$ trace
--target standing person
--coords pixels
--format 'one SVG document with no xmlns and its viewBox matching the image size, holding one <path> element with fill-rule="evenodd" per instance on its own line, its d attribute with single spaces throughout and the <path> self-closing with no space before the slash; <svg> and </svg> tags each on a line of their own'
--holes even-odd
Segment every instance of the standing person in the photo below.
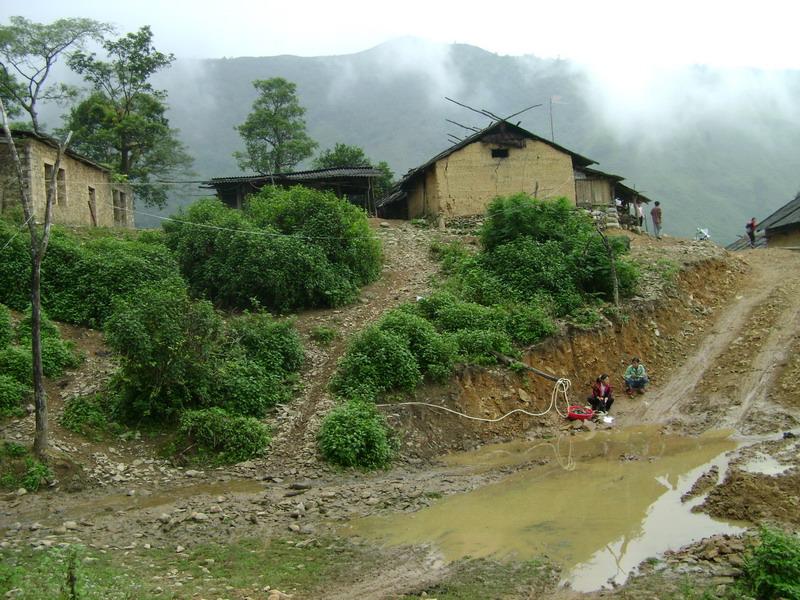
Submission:
<svg viewBox="0 0 800 600">
<path fill-rule="evenodd" d="M 755 218 L 756 217 L 752 217 L 750 221 L 746 225 L 746 232 L 749 239 L 750 247 L 753 248 L 755 247 L 755 234 L 757 226 L 757 222 Z"/>
<path fill-rule="evenodd" d="M 650 212 L 654 228 L 654 232 L 657 239 L 661 239 L 662 215 L 662 210 L 659 201 L 655 201 L 654 206 Z"/>
<path fill-rule="evenodd" d="M 609 376 L 606 374 L 601 374 L 596 380 L 592 387 L 592 394 L 588 399 L 588 401 L 595 412 L 609 412 L 614 401 L 613 394 L 613 390 L 609 382 Z"/>
<path fill-rule="evenodd" d="M 641 200 L 637 197 L 634 204 L 635 206 L 635 214 L 638 221 L 638 226 L 641 228 L 643 225 L 644 218 L 643 207 Z"/>
<path fill-rule="evenodd" d="M 640 393 L 644 393 L 645 387 L 649 381 L 646 372 L 645 366 L 641 364 L 638 357 L 634 357 L 624 373 L 624 378 L 626 385 L 626 393 L 632 396 L 634 389 Z"/>
</svg>

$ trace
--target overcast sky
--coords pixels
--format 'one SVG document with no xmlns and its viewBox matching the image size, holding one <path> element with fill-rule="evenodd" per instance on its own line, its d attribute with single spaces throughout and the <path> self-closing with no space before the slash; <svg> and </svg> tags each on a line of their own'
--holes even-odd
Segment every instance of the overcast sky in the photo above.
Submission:
<svg viewBox="0 0 800 600">
<path fill-rule="evenodd" d="M 0 12 L 4 25 L 10 15 L 19 15 L 43 23 L 62 17 L 88 17 L 115 24 L 122 34 L 151 24 L 158 49 L 188 58 L 207 58 L 288 54 L 307 56 L 355 53 L 396 37 L 416 36 L 443 43 L 459 42 L 475 45 L 496 53 L 568 58 L 595 68 L 614 66 L 628 71 L 693 64 L 758 67 L 767 69 L 800 68 L 800 52 L 795 44 L 800 5 L 796 0 L 603 0 L 475 2 L 471 0 L 406 0 L 399 2 L 352 0 L 326 1 L 274 0 L 128 0 L 2 0 Z"/>
</svg>

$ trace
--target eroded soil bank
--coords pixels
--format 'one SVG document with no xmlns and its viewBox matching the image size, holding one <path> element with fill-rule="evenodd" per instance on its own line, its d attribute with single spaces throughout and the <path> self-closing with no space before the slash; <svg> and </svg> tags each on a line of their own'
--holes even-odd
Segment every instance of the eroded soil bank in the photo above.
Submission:
<svg viewBox="0 0 800 600">
<path fill-rule="evenodd" d="M 297 318 L 310 348 L 302 395 L 273 417 L 277 433 L 270 457 L 229 468 L 199 471 L 177 466 L 158 457 L 156 444 L 143 435 L 94 442 L 55 428 L 54 439 L 66 462 L 83 465 L 83 475 L 74 475 L 76 492 L 65 493 L 64 486 L 35 495 L 5 497 L 0 503 L 3 558 L 38 556 L 42 549 L 66 543 L 87 544 L 96 563 L 140 578 L 137 597 L 279 598 L 276 587 L 299 598 L 486 597 L 529 598 L 580 595 L 558 585 L 564 574 L 557 558 L 501 563 L 461 559 L 451 563 L 436 544 L 424 543 L 396 548 L 365 540 L 342 539 L 340 532 L 352 519 L 416 514 L 468 492 L 561 470 L 561 451 L 482 468 L 441 457 L 449 452 L 480 448 L 491 442 L 579 440 L 598 435 L 596 424 L 571 425 L 553 412 L 541 418 L 513 416 L 495 425 L 478 424 L 425 407 L 388 407 L 385 413 L 401 433 L 402 459 L 388 472 L 372 474 L 338 472 L 317 460 L 314 440 L 319 421 L 333 403 L 325 388 L 349 336 L 393 306 L 428 292 L 435 267 L 426 254 L 433 233 L 396 223 L 378 230 L 390 249 L 383 278 L 364 292 L 363 302 L 335 311 L 316 311 Z M 601 372 L 610 373 L 616 386 L 631 354 L 643 357 L 653 382 L 645 396 L 616 396 L 614 432 L 648 422 L 658 434 L 693 435 L 717 429 L 764 436 L 797 427 L 800 311 L 800 256 L 776 249 L 734 256 L 706 243 L 633 237 L 633 253 L 657 268 L 646 279 L 642 294 L 615 316 L 588 330 L 571 329 L 526 353 L 527 364 L 572 380 L 572 398 L 584 397 L 589 382 Z M 798 452 L 791 437 L 756 443 L 727 457 L 728 467 L 722 477 L 711 468 L 696 476 L 695 510 L 750 526 L 769 520 L 796 526 Z M 679 591 L 686 580 L 709 582 L 721 594 L 737 575 L 747 537 L 727 534 L 704 540 L 646 563 L 624 585 L 586 595 L 660 598 Z M 446 406 L 471 415 L 495 418 L 517 407 L 540 413 L 550 402 L 553 383 L 499 367 L 490 369 L 464 368 L 449 386 L 420 388 L 413 399 Z M 62 397 L 98 386 L 112 367 L 99 345 L 80 372 L 52 386 L 56 417 Z M 650 461 L 635 452 L 610 453 L 602 459 L 625 478 Z M 313 344 L 307 333 L 320 324 L 335 326 L 340 335 L 329 348 Z M 761 452 L 790 468 L 767 475 L 748 466 Z M 29 439 L 32 418 L 3 424 L 5 439 Z M 75 331 L 76 340 L 100 345 L 97 332 Z M 586 523 L 580 531 L 594 532 L 595 526 Z"/>
</svg>

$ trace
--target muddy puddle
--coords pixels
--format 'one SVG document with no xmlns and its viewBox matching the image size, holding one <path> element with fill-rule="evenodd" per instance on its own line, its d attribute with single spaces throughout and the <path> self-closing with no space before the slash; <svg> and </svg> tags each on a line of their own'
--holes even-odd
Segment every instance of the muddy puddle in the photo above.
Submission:
<svg viewBox="0 0 800 600">
<path fill-rule="evenodd" d="M 722 474 L 727 467 L 726 453 L 737 446 L 727 432 L 695 437 L 662 435 L 657 428 L 637 428 L 624 431 L 602 432 L 550 442 L 516 442 L 485 447 L 477 451 L 448 457 L 447 462 L 480 471 L 527 464 L 531 466 L 467 494 L 451 496 L 418 513 L 365 518 L 352 523 L 348 532 L 391 545 L 432 544 L 448 562 L 467 557 L 490 557 L 520 560 L 546 556 L 564 568 L 565 582 L 578 591 L 596 590 L 611 581 L 622 583 L 633 568 L 647 558 L 713 534 L 740 532 L 735 525 L 714 520 L 704 514 L 691 512 L 691 507 L 702 501 L 702 496 L 685 503 L 680 498 L 710 466 L 716 464 Z"/>
</svg>

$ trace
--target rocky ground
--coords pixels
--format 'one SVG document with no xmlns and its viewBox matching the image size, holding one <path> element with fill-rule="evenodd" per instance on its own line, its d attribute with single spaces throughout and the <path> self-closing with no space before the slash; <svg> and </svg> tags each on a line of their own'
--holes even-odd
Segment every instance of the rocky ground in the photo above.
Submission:
<svg viewBox="0 0 800 600">
<path fill-rule="evenodd" d="M 295 553 L 309 554 L 333 547 L 325 562 L 348 559 L 343 572 L 328 577 L 323 587 L 310 585 L 294 597 L 416 597 L 451 577 L 460 567 L 445 563 L 433 548 L 387 549 L 338 546 L 337 527 L 356 516 L 415 512 L 444 496 L 476 489 L 532 464 L 480 471 L 440 463 L 441 453 L 508 439 L 539 439 L 562 433 L 579 436 L 596 423 L 567 423 L 554 413 L 538 419 L 521 418 L 486 427 L 421 407 L 386 409 L 391 423 L 403 433 L 402 457 L 392 470 L 375 474 L 337 471 L 318 460 L 314 439 L 320 420 L 333 404 L 326 386 L 351 335 L 395 305 L 428 293 L 438 268 L 428 255 L 431 239 L 473 239 L 460 233 L 423 230 L 401 222 L 374 223 L 387 251 L 383 278 L 365 289 L 360 303 L 334 311 L 310 311 L 296 317 L 309 352 L 299 397 L 272 416 L 276 437 L 268 457 L 227 468 L 203 469 L 179 467 L 159 455 L 160 440 L 143 431 L 131 431 L 96 442 L 61 429 L 56 423 L 65 398 L 96 390 L 114 369 L 98 332 L 69 328 L 63 333 L 78 342 L 88 356 L 82 368 L 49 385 L 58 479 L 51 488 L 36 494 L 11 493 L 0 500 L 0 548 L 8 558 L 65 544 L 83 543 L 102 560 L 110 556 L 127 566 L 154 563 L 156 574 L 139 597 L 200 597 L 215 584 L 208 597 L 280 599 L 273 587 L 253 583 L 243 587 L 222 584 L 213 564 L 185 558 L 215 545 L 237 546 L 253 539 L 285 540 Z M 708 494 L 699 510 L 754 525 L 769 521 L 796 527 L 800 486 L 796 440 L 769 435 L 797 428 L 800 306 L 800 255 L 778 250 L 759 250 L 733 256 L 708 243 L 632 236 L 633 254 L 650 267 L 641 294 L 625 307 L 626 318 L 610 317 L 587 331 L 567 326 L 558 337 L 528 351 L 527 364 L 572 380 L 574 397 L 587 393 L 586 386 L 599 372 L 620 373 L 632 353 L 646 356 L 653 384 L 645 399 L 617 396 L 615 428 L 648 422 L 663 425 L 664 431 L 694 434 L 724 426 L 740 434 L 764 436 L 734 455 L 725 474 L 707 473 L 696 486 L 695 494 Z M 659 599 L 679 590 L 688 577 L 709 582 L 712 592 L 722 594 L 739 572 L 747 539 L 729 536 L 706 540 L 644 564 L 625 586 L 588 595 Z M 522 406 L 536 413 L 548 404 L 553 383 L 500 368 L 463 369 L 451 384 L 419 390 L 416 398 L 471 414 L 495 417 Z M 569 590 L 553 591 L 558 578 L 551 569 L 536 584 L 496 597 L 575 597 Z M 0 424 L 3 439 L 31 440 L 32 416 Z M 747 470 L 750 462 L 765 454 L 789 468 L 773 475 Z M 335 329 L 337 336 L 329 346 L 313 342 L 313 330 L 321 325 Z M 25 591 L 6 590 L 12 596 L 28 597 Z"/>
</svg>

